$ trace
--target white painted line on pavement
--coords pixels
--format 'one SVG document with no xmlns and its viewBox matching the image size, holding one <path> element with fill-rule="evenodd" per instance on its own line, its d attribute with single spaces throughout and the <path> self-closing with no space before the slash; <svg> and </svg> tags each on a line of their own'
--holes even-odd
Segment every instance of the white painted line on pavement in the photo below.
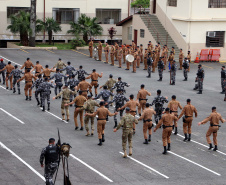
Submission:
<svg viewBox="0 0 226 185">
<path fill-rule="evenodd" d="M 143 166 L 153 171 L 167 179 L 169 179 L 169 177 L 152 168 L 141 162 L 129 156 L 127 157 L 134 161 Z M 124 155 L 122 152 L 118 152 L 123 155 Z"/>
<path fill-rule="evenodd" d="M 8 91 L 10 91 L 4 87 L 0 85 L 0 87 Z"/>
<path fill-rule="evenodd" d="M 22 159 L 20 157 L 7 147 L 1 142 L 0 143 L 1 147 L 5 149 L 9 152 L 19 160 L 25 165 L 32 171 L 37 175 L 44 181 L 45 181 L 45 178 L 37 171 Z"/>
<path fill-rule="evenodd" d="M 17 64 L 15 65 L 23 66 L 13 61 L 6 58 L 2 56 L 0 56 L 0 58 L 2 58 L 6 60 L 11 61 L 11 62 Z M 6 63 L 7 63 L 7 62 L 6 61 Z"/>
<path fill-rule="evenodd" d="M 98 174 L 102 177 L 110 182 L 114 182 L 113 181 L 104 175 L 100 172 L 95 169 L 83 161 L 76 157 L 72 154 L 70 154 L 70 156 L 78 161 L 84 165 Z"/>
<path fill-rule="evenodd" d="M 209 148 L 209 146 L 203 144 L 193 140 L 193 139 L 189 142 L 193 142 L 197 144 L 198 144 L 207 148 Z M 215 152 L 221 153 L 221 154 L 226 156 L 226 153 L 222 152 L 218 150 Z M 179 134 L 176 135 L 183 138 L 185 137 Z M 173 131 L 172 133 L 174 133 Z"/>
<path fill-rule="evenodd" d="M 67 123 L 69 123 L 67 121 L 63 120 L 61 120 L 63 119 L 50 112 L 46 110 L 45 111 L 45 112 L 57 118 L 58 119 L 59 119 L 64 122 Z M 41 106 L 40 109 L 42 109 Z"/>
<path fill-rule="evenodd" d="M 212 170 L 210 170 L 210 169 L 203 166 L 195 162 L 188 159 L 173 152 L 169 151 L 168 152 L 178 157 L 187 161 L 200 167 L 210 172 L 211 172 L 216 175 L 220 176 L 222 175 Z"/>
<path fill-rule="evenodd" d="M 0 109 L 1 110 L 13 118 L 18 121 L 22 124 L 26 124 L 25 123 L 11 114 L 5 110 L 1 108 Z"/>
</svg>

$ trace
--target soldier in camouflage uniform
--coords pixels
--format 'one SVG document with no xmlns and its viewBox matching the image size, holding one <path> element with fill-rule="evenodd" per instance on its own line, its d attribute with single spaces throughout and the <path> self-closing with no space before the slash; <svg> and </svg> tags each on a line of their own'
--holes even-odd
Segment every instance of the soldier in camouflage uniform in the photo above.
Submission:
<svg viewBox="0 0 226 185">
<path fill-rule="evenodd" d="M 15 89 L 16 82 L 17 84 L 18 94 L 20 94 L 20 82 L 17 82 L 21 77 L 20 74 L 24 73 L 20 70 L 19 70 L 17 65 L 14 66 L 15 68 L 10 74 L 8 78 L 12 78 L 10 77 L 13 76 L 13 93 L 17 92 L 16 91 L 16 87 Z"/>
<path fill-rule="evenodd" d="M 42 112 L 43 111 L 45 111 L 45 99 L 47 99 L 48 111 L 50 110 L 50 96 L 51 92 L 50 88 L 52 87 L 53 88 L 55 87 L 52 83 L 48 82 L 48 78 L 46 77 L 44 80 L 44 82 L 40 84 L 39 88 L 38 86 L 38 91 L 42 92 L 41 93 L 41 100 L 43 108 Z"/>
<path fill-rule="evenodd" d="M 32 85 L 31 89 L 34 89 L 32 88 L 36 87 L 35 96 L 35 97 L 37 101 L 37 105 L 40 105 L 41 108 L 42 106 L 43 105 L 39 103 L 41 102 L 42 104 L 41 100 L 41 93 L 42 92 L 38 91 L 38 87 L 39 87 L 42 82 L 43 84 L 43 79 L 41 73 L 40 75 L 39 73 L 38 78 Z M 39 97 L 38 96 L 40 93 L 40 100 L 39 102 Z"/>
<path fill-rule="evenodd" d="M 183 62 L 182 66 L 184 69 L 183 74 L 184 72 L 184 78 L 186 78 L 182 81 L 187 81 L 188 76 L 189 62 L 186 57 Z"/>
<path fill-rule="evenodd" d="M 67 79 L 71 77 L 73 75 L 73 71 L 76 71 L 74 67 L 72 65 L 71 67 L 71 62 L 69 61 L 68 60 L 67 65 L 64 69 L 60 69 L 61 72 L 65 70 L 66 70 L 66 76 L 68 77 L 64 77 L 64 81 L 66 85 L 67 82 Z"/>
<path fill-rule="evenodd" d="M 203 88 L 204 73 L 204 69 L 203 69 L 201 64 L 198 65 L 197 78 L 196 77 L 197 85 L 196 83 L 195 88 L 192 90 L 197 90 L 198 88 L 199 92 L 196 94 L 202 94 Z"/>
<path fill-rule="evenodd" d="M 163 105 L 165 104 L 163 103 L 168 103 L 167 97 L 165 97 L 161 96 L 161 90 L 157 90 L 157 96 L 156 96 L 151 104 L 151 106 L 155 105 L 155 113 L 156 111 L 155 117 L 155 121 L 157 125 L 159 121 L 162 117 L 162 113 L 164 109 Z"/>
<path fill-rule="evenodd" d="M 125 82 L 122 82 L 121 79 L 121 77 L 118 77 L 118 82 L 116 82 L 113 88 L 112 89 L 112 90 L 116 88 L 116 89 L 120 89 L 124 92 L 122 93 L 126 93 L 125 88 L 124 90 L 125 86 L 128 87 L 131 85 Z"/>
<path fill-rule="evenodd" d="M 99 104 L 94 100 L 92 100 L 92 96 L 90 95 L 88 95 L 88 99 L 84 104 L 82 108 L 80 108 L 80 110 L 84 110 L 87 112 L 85 113 L 93 114 L 95 110 L 95 106 L 99 107 Z M 86 136 L 89 136 L 90 135 L 89 130 L 89 118 L 91 121 L 91 136 L 95 135 L 94 134 L 94 117 L 85 116 L 84 123 L 85 121 L 85 127 L 87 132 Z"/>
<path fill-rule="evenodd" d="M 164 66 L 164 62 L 160 59 L 162 59 L 162 57 L 160 57 L 157 65 L 158 66 L 159 80 L 157 81 L 162 81 L 163 75 Z"/>
<path fill-rule="evenodd" d="M 153 62 L 153 60 L 151 56 L 151 53 L 148 53 L 147 63 L 148 69 L 148 76 L 145 77 L 150 78 L 151 78 L 151 69 Z"/>
<path fill-rule="evenodd" d="M 54 78 L 55 78 L 55 85 L 56 83 L 55 88 L 55 95 L 59 94 L 58 93 L 57 92 L 58 87 L 59 89 L 59 93 L 61 92 L 61 89 L 63 85 L 62 83 L 62 79 L 63 77 L 66 78 L 68 77 L 60 73 L 60 69 L 56 69 L 56 73 L 51 77 L 50 77 L 49 81 L 50 80 Z M 58 97 L 61 98 L 61 96 Z"/>
<path fill-rule="evenodd" d="M 56 145 L 55 144 L 55 140 L 54 138 L 50 138 L 49 141 L 49 145 L 45 148 L 43 149 L 41 153 L 40 160 L 41 167 L 44 167 L 44 165 L 43 163 L 45 158 L 45 165 L 44 176 L 46 180 L 46 185 L 54 185 L 53 178 L 55 172 L 56 172 L 60 158 L 60 150 L 58 146 Z"/>
<path fill-rule="evenodd" d="M 174 61 L 173 59 L 170 71 L 171 75 L 171 81 L 170 85 L 175 85 L 176 74 L 177 66 L 175 63 L 175 59 Z"/>
<path fill-rule="evenodd" d="M 68 85 L 73 92 L 75 89 L 76 87 L 76 90 L 79 83 L 79 82 L 76 78 L 75 80 L 75 75 L 73 74 L 69 80 L 68 83 Z M 76 94 L 72 95 L 70 97 L 70 102 L 72 102 L 72 101 L 76 96 Z M 71 104 L 70 106 L 72 106 Z"/>
<path fill-rule="evenodd" d="M 114 102 L 115 102 L 115 108 L 114 112 L 118 112 L 116 111 L 123 106 L 124 106 L 124 101 L 126 101 L 126 102 L 130 100 L 123 95 L 123 91 L 121 89 L 117 89 L 117 93 L 114 97 L 113 100 L 108 103 L 110 104 Z M 114 118 L 115 124 L 114 128 L 118 127 L 117 126 L 117 118 L 115 114 Z M 123 109 L 121 110 L 120 111 L 120 119 L 122 119 L 124 109 Z"/>
<path fill-rule="evenodd" d="M 64 65 L 66 68 L 66 65 L 61 59 L 60 57 L 58 61 L 53 68 L 59 69 L 63 69 Z M 62 71 L 61 72 L 62 74 Z"/>
<path fill-rule="evenodd" d="M 79 66 L 79 71 L 78 69 L 75 73 L 75 76 L 78 75 L 78 80 L 81 81 L 82 81 L 83 78 L 85 78 L 85 74 L 88 75 L 89 75 L 84 69 L 83 71 L 83 66 Z"/>
<path fill-rule="evenodd" d="M 6 65 L 3 61 L 3 59 L 0 60 L 1 61 L 0 64 L 0 70 L 4 68 Z M 5 71 L 1 71 L 0 74 L 1 75 L 2 73 L 3 82 L 3 86 L 5 83 Z M 1 82 L 1 77 L 0 79 L 0 84 Z"/>
<path fill-rule="evenodd" d="M 115 133 L 121 126 L 123 126 L 122 137 L 122 146 L 124 153 L 123 157 L 126 158 L 127 156 L 126 147 L 127 141 L 128 139 L 129 147 L 129 156 L 132 156 L 132 141 L 133 131 L 133 127 L 134 123 L 137 124 L 138 124 L 138 120 L 133 116 L 130 113 L 130 108 L 126 107 L 126 113 L 121 120 L 119 125 L 114 130 Z"/>
<path fill-rule="evenodd" d="M 53 100 L 57 99 L 57 98 L 62 96 L 61 108 L 62 120 L 65 120 L 65 113 L 66 110 L 67 121 L 69 121 L 69 106 L 65 106 L 66 103 L 67 105 L 70 101 L 70 96 L 76 94 L 76 91 L 73 91 L 68 88 L 68 84 L 65 84 L 65 85 L 62 91 L 54 97 L 53 96 Z M 65 110 L 64 112 L 64 108 Z"/>
<path fill-rule="evenodd" d="M 225 94 L 226 82 L 226 73 L 225 66 L 222 66 L 221 71 L 221 84 L 222 90 L 221 94 Z"/>
<path fill-rule="evenodd" d="M 116 82 L 117 81 L 113 79 L 113 75 L 111 74 L 110 73 L 109 78 L 104 85 L 100 87 L 100 90 L 103 86 L 107 86 L 107 89 L 111 91 L 111 93 L 113 93 L 113 89 L 112 89 L 114 85 Z M 111 100 L 113 100 L 113 96 L 111 96 Z"/>
</svg>

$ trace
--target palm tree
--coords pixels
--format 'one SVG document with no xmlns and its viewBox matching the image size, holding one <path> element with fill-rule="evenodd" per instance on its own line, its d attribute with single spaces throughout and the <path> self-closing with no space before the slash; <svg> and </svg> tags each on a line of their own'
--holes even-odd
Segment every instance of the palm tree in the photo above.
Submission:
<svg viewBox="0 0 226 185">
<path fill-rule="evenodd" d="M 45 22 L 39 19 L 38 21 L 37 19 L 37 26 L 36 26 L 38 30 L 37 31 L 38 33 L 41 29 L 42 31 L 44 30 L 48 32 L 49 41 L 49 45 L 53 44 L 52 43 L 52 38 L 53 32 L 58 33 L 56 32 L 62 31 L 61 28 L 60 24 L 52 18 L 46 18 Z"/>
<path fill-rule="evenodd" d="M 11 24 L 6 28 L 8 29 L 14 34 L 19 33 L 20 35 L 20 41 L 23 46 L 28 46 L 29 41 L 28 38 L 30 32 L 31 34 L 30 23 L 30 13 L 23 11 L 19 11 L 17 14 L 13 15 L 10 16 L 11 22 Z"/>
<path fill-rule="evenodd" d="M 88 36 L 90 37 L 92 36 L 101 35 L 103 30 L 103 29 L 100 25 L 96 23 L 97 18 L 96 17 L 92 18 L 85 15 L 87 14 L 81 14 L 81 15 L 76 23 L 72 22 L 70 23 L 71 27 L 71 29 L 66 33 L 71 33 L 77 35 L 81 34 L 83 35 L 83 39 L 87 44 L 88 42 Z"/>
</svg>

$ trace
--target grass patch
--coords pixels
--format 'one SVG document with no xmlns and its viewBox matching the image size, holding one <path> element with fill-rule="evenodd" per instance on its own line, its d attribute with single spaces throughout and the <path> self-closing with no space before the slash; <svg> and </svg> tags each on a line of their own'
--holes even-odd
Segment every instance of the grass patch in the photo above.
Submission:
<svg viewBox="0 0 226 185">
<path fill-rule="evenodd" d="M 36 47 L 57 47 L 58 50 L 66 50 L 75 49 L 73 48 L 72 47 L 70 43 L 54 43 L 54 45 L 50 45 L 47 43 L 36 43 Z M 16 45 L 21 46 L 23 45 L 20 43 L 15 43 Z"/>
</svg>

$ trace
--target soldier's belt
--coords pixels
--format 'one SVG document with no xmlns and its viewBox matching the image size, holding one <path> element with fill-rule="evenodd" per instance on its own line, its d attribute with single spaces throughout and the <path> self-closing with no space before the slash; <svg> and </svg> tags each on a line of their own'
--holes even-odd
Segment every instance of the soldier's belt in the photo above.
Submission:
<svg viewBox="0 0 226 185">
<path fill-rule="evenodd" d="M 97 81 L 98 83 L 98 80 L 91 80 L 93 81 Z"/>
<path fill-rule="evenodd" d="M 186 116 L 185 114 L 185 118 L 192 117 L 194 116 Z"/>
<path fill-rule="evenodd" d="M 36 70 L 35 74 L 39 73 L 41 72 L 37 72 Z"/>
<path fill-rule="evenodd" d="M 30 68 L 24 67 L 26 68 L 24 69 L 32 69 Z"/>
<path fill-rule="evenodd" d="M 62 82 L 62 80 L 55 80 L 55 83 Z"/>
<path fill-rule="evenodd" d="M 25 81 L 25 83 L 31 83 L 33 81 Z"/>
<path fill-rule="evenodd" d="M 137 112 L 135 111 L 129 110 L 131 111 L 129 112 Z"/>
<path fill-rule="evenodd" d="M 66 100 L 69 101 L 71 99 L 62 98 L 62 100 Z"/>
<path fill-rule="evenodd" d="M 146 119 L 148 120 L 143 120 L 143 122 L 151 122 L 153 120 L 151 119 Z"/>
<path fill-rule="evenodd" d="M 171 111 L 170 109 L 170 113 L 175 112 L 177 113 L 179 111 Z"/>
<path fill-rule="evenodd" d="M 45 76 L 42 77 L 51 77 L 49 76 L 43 75 Z"/>
<path fill-rule="evenodd" d="M 79 108 L 84 106 L 77 106 L 77 105 L 74 107 Z"/>
<path fill-rule="evenodd" d="M 139 101 L 146 100 L 147 101 L 149 99 L 139 99 Z"/>
<path fill-rule="evenodd" d="M 211 123 L 210 125 L 211 127 L 216 126 L 221 127 L 221 125 L 215 125 Z"/>
<path fill-rule="evenodd" d="M 97 120 L 106 120 L 106 117 L 105 119 L 101 119 L 97 118 Z"/>
<path fill-rule="evenodd" d="M 174 127 L 172 126 L 167 126 L 163 125 L 163 129 L 170 127 Z"/>
</svg>

